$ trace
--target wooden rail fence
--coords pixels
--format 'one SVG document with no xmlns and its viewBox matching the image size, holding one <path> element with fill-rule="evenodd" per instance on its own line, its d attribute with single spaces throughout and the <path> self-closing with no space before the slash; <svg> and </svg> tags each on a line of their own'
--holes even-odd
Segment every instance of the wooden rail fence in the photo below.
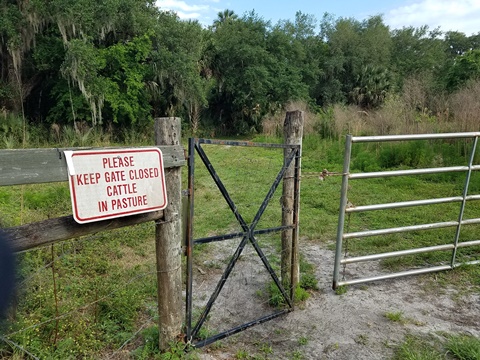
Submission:
<svg viewBox="0 0 480 360">
<path fill-rule="evenodd" d="M 156 235 L 157 267 L 158 271 L 160 348 L 165 350 L 181 331 L 182 310 L 180 304 L 176 304 L 173 310 L 171 298 L 165 298 L 165 294 L 170 293 L 181 301 L 181 274 L 176 265 L 181 261 L 181 251 L 176 251 L 173 260 L 171 247 L 181 249 L 181 232 L 174 231 L 181 228 L 181 216 L 174 216 L 182 205 L 179 193 L 181 185 L 181 167 L 186 165 L 185 152 L 180 143 L 181 123 L 179 118 L 157 118 L 155 124 L 155 144 L 162 151 L 168 197 L 168 206 L 164 210 L 78 225 L 72 215 L 45 220 L 4 229 L 11 247 L 16 253 L 44 246 L 65 240 L 99 232 L 138 224 L 154 220 L 157 224 Z M 28 149 L 0 150 L 0 186 L 8 186 L 68 181 L 68 171 L 64 151 L 69 150 L 92 150 L 95 148 L 51 148 L 49 149 Z M 177 313 L 176 317 L 172 318 L 172 313 Z M 170 278 L 166 282 L 165 277 Z"/>
</svg>

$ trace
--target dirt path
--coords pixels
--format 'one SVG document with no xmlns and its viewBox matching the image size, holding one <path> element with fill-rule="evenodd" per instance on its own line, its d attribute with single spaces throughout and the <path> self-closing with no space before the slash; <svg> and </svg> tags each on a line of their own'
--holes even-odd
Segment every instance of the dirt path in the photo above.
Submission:
<svg viewBox="0 0 480 360">
<path fill-rule="evenodd" d="M 331 288 L 333 261 L 333 251 L 321 249 L 319 245 L 307 244 L 301 249 L 307 261 L 315 265 L 320 290 L 316 292 L 300 307 L 293 312 L 247 330 L 241 333 L 199 350 L 201 359 L 206 360 L 248 358 L 274 359 L 389 359 L 393 356 L 396 345 L 402 343 L 406 334 L 432 334 L 440 332 L 457 333 L 466 333 L 480 337 L 480 294 L 459 295 L 453 290 L 432 285 L 432 277 L 411 277 L 349 287 L 346 294 L 336 295 Z M 248 295 L 237 286 L 228 290 L 230 298 L 236 299 L 236 307 L 247 304 L 243 311 L 249 313 L 248 301 L 243 297 Z M 386 318 L 385 313 L 402 313 L 401 321 L 393 321 Z M 370 265 L 366 272 L 375 271 L 375 265 Z"/>
</svg>

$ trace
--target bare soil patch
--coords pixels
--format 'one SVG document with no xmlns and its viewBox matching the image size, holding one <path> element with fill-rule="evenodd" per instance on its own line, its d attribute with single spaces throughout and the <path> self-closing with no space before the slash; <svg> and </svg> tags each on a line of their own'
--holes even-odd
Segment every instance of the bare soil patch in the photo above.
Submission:
<svg viewBox="0 0 480 360">
<path fill-rule="evenodd" d="M 457 334 L 468 334 L 480 337 L 480 297 L 479 293 L 465 292 L 461 294 L 452 287 L 442 287 L 435 283 L 435 275 L 409 277 L 353 286 L 343 295 L 337 295 L 331 288 L 334 255 L 332 251 L 324 249 L 317 243 L 303 244 L 301 250 L 307 261 L 315 265 L 320 290 L 312 293 L 311 297 L 292 312 L 200 349 L 200 358 L 204 360 L 247 358 L 245 354 L 254 358 L 269 359 L 389 359 L 393 357 L 395 347 L 401 343 L 407 334 L 420 335 L 448 333 Z M 247 253 L 236 266 L 233 276 L 244 282 L 246 286 L 237 285 L 225 288 L 225 295 L 220 295 L 216 315 L 209 321 L 208 326 L 216 329 L 231 325 L 240 317 L 246 319 L 274 311 L 265 301 L 255 305 L 269 276 L 262 273 L 250 261 Z M 206 301 L 209 289 L 216 284 L 215 269 L 202 267 L 197 274 L 197 288 L 205 289 L 204 295 L 198 289 L 196 295 Z M 349 271 L 360 271 L 367 275 L 379 270 L 377 264 L 359 264 L 357 268 L 349 265 Z M 393 321 L 387 318 L 386 313 L 402 313 L 401 321 Z"/>
</svg>

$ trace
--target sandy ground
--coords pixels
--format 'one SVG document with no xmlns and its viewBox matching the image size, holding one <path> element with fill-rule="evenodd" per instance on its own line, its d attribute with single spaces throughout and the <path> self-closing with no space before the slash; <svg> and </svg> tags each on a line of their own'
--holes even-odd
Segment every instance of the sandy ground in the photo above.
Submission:
<svg viewBox="0 0 480 360">
<path fill-rule="evenodd" d="M 206 360 L 245 358 L 274 359 L 392 359 L 395 347 L 403 342 L 407 334 L 419 335 L 447 333 L 465 333 L 480 337 L 480 295 L 471 293 L 459 294 L 455 290 L 435 285 L 435 275 L 409 277 L 353 286 L 343 295 L 336 295 L 331 286 L 334 256 L 332 251 L 323 249 L 317 244 L 310 243 L 302 246 L 301 250 L 307 261 L 315 265 L 320 289 L 312 294 L 304 304 L 296 307 L 294 311 L 205 347 L 199 349 L 200 359 Z M 257 255 L 252 252 L 243 256 L 237 264 L 231 278 L 231 287 L 227 283 L 213 309 L 207 328 L 224 329 L 272 312 L 272 308 L 264 301 L 258 303 L 269 276 L 263 272 L 261 264 L 252 264 Z M 212 263 L 206 262 L 195 269 L 194 304 L 205 303 L 221 272 Z M 364 275 L 378 271 L 376 263 L 361 268 Z M 391 321 L 384 314 L 402 312 L 402 321 Z M 350 265 L 349 272 L 361 271 Z"/>
</svg>

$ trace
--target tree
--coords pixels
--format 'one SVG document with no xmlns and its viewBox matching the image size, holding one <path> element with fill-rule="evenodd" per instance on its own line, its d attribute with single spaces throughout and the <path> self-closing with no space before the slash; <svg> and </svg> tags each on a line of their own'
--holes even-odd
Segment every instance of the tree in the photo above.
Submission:
<svg viewBox="0 0 480 360">
<path fill-rule="evenodd" d="M 318 93 L 318 86 L 322 81 L 322 77 L 324 73 L 323 66 L 327 52 L 327 46 L 317 34 L 317 29 L 318 23 L 316 18 L 312 15 L 297 12 L 295 16 L 295 21 L 281 21 L 271 30 L 270 38 L 278 43 L 269 44 L 269 51 L 287 66 L 291 69 L 298 73 L 300 84 L 294 79 L 289 80 L 290 86 L 295 87 L 298 92 L 289 94 L 289 100 L 301 99 L 305 100 L 316 99 L 320 97 Z M 284 58 L 288 59 L 288 63 L 281 59 Z"/>
<path fill-rule="evenodd" d="M 134 123 L 139 119 L 143 120 L 147 117 L 148 111 L 144 111 L 142 90 L 145 62 L 150 42 L 146 33 L 153 24 L 154 15 L 158 14 L 150 1 L 125 0 L 105 1 L 81 0 L 66 4 L 69 0 L 58 0 L 47 4 L 59 29 L 67 51 L 61 71 L 64 77 L 78 88 L 90 107 L 92 124 L 102 123 L 102 112 L 104 105 L 108 106 L 111 121 L 126 124 Z"/>
<path fill-rule="evenodd" d="M 442 33 L 437 29 L 430 31 L 427 25 L 419 28 L 410 27 L 406 27 L 392 31 L 392 43 L 393 41 L 391 69 L 396 74 L 397 82 L 396 87 L 401 88 L 403 79 L 414 74 L 420 74 L 424 73 L 428 76 L 441 74 L 445 65 L 446 59 L 446 44 L 441 37 Z"/>
<path fill-rule="evenodd" d="M 288 22 L 282 22 L 272 28 L 270 24 L 253 12 L 233 21 L 226 21 L 216 28 L 205 51 L 205 56 L 208 72 L 216 81 L 209 98 L 209 111 L 214 123 L 224 132 L 235 133 L 246 133 L 260 130 L 263 117 L 283 108 L 290 100 L 308 99 L 308 88 L 304 81 L 305 75 L 310 73 L 306 69 L 307 53 L 303 43 L 310 35 L 308 21 L 302 19 L 304 27 Z M 302 14 L 298 13 L 299 22 Z"/>
<path fill-rule="evenodd" d="M 357 78 L 357 85 L 351 93 L 352 101 L 363 108 L 369 109 L 379 107 L 384 101 L 390 88 L 390 79 L 388 71 L 384 68 L 367 65 L 362 68 L 361 72 Z"/>
<path fill-rule="evenodd" d="M 150 55 L 147 81 L 150 102 L 152 106 L 154 116 L 181 116 L 185 118 L 189 118 L 191 123 L 197 127 L 201 110 L 207 105 L 208 80 L 201 77 L 202 59 L 202 54 L 204 50 L 206 32 L 197 21 L 181 21 L 174 13 L 164 12 L 159 14 L 159 25 L 156 30 L 153 42 L 153 49 Z"/>
<path fill-rule="evenodd" d="M 451 92 L 458 89 L 469 81 L 478 79 L 480 76 L 480 49 L 475 50 L 471 50 L 460 56 L 455 59 L 455 63 L 453 65 L 450 69 L 448 74 L 447 85 L 447 89 Z"/>
<path fill-rule="evenodd" d="M 323 64 L 324 74 L 318 91 L 320 95 L 317 101 L 320 105 L 338 102 L 348 102 L 353 89 L 358 86 L 358 81 L 366 65 L 384 68 L 388 66 L 391 54 L 391 39 L 388 26 L 384 25 L 382 16 L 374 16 L 362 22 L 352 19 L 341 18 L 337 20 L 326 14 L 323 19 L 321 26 L 321 37 L 326 41 L 328 53 Z"/>
<path fill-rule="evenodd" d="M 212 72 L 215 76 L 216 86 L 210 97 L 210 112 L 217 125 L 225 131 L 240 133 L 248 132 L 253 129 L 258 129 L 262 115 L 268 110 L 268 105 L 267 95 L 271 80 L 266 63 L 271 59 L 265 47 L 267 31 L 267 23 L 253 12 L 237 20 L 226 22 L 216 29 L 209 47 Z"/>
<path fill-rule="evenodd" d="M 60 122 L 64 119 L 83 120 L 96 124 L 101 122 L 104 105 L 108 107 L 107 111 L 112 121 L 129 122 L 141 115 L 131 113 L 123 100 L 123 106 L 115 102 L 122 99 L 132 101 L 131 96 L 136 93 L 135 97 L 141 96 L 137 90 L 133 90 L 132 76 L 135 71 L 140 71 L 143 59 L 137 63 L 123 64 L 116 69 L 117 74 L 111 73 L 113 62 L 107 63 L 108 53 L 123 55 L 131 53 L 133 44 L 139 45 L 138 40 L 151 28 L 155 20 L 156 8 L 151 0 L 79 0 L 27 1 L 18 0 L 14 1 L 3 1 L 0 7 L 9 15 L 0 21 L 0 30 L 2 34 L 1 55 L 2 64 L 6 64 L 8 69 L 16 69 L 3 72 L 0 84 L 12 84 L 12 78 L 5 78 L 15 73 L 15 83 L 20 90 L 10 104 L 24 104 L 30 118 L 49 119 Z M 17 113 L 20 106 L 14 105 L 9 108 Z M 90 108 L 90 115 L 83 111 L 86 105 Z M 130 110 L 136 106 L 131 104 Z"/>
<path fill-rule="evenodd" d="M 29 95 L 34 86 L 39 82 L 39 78 L 35 74 L 30 71 L 28 76 L 26 73 L 25 65 L 25 57 L 34 44 L 36 34 L 42 30 L 44 26 L 43 20 L 35 4 L 26 0 L 17 0 L 13 1 L 1 1 L 0 8 L 2 15 L 0 19 L 0 59 L 2 66 L 0 72 L 0 107 L 7 109 L 15 113 L 24 113 L 23 109 L 24 101 Z"/>
<path fill-rule="evenodd" d="M 238 19 L 238 17 L 233 10 L 226 9 L 222 11 L 217 13 L 217 19 L 214 20 L 213 25 L 214 30 L 226 22 Z"/>
<path fill-rule="evenodd" d="M 469 37 L 467 37 L 464 33 L 456 31 L 449 31 L 445 33 L 446 50 L 448 55 L 455 57 L 463 54 L 467 51 L 472 49 L 472 42 Z"/>
</svg>

